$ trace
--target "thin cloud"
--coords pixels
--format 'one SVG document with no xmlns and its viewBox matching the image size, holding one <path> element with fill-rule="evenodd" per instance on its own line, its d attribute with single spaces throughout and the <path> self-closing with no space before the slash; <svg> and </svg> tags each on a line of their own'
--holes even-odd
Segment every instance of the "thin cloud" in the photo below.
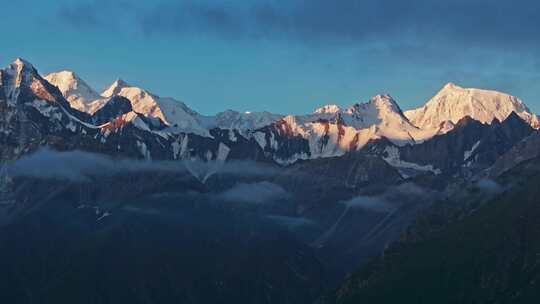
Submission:
<svg viewBox="0 0 540 304">
<path fill-rule="evenodd" d="M 488 194 L 492 194 L 493 195 L 501 193 L 504 189 L 501 185 L 494 181 L 489 179 L 481 179 L 475 183 L 475 186 L 480 190 Z"/>
<path fill-rule="evenodd" d="M 92 31 L 100 31 L 107 35 L 124 35 L 129 38 L 179 40 L 197 38 L 209 38 L 230 44 L 286 47 L 288 51 L 298 46 L 303 59 L 312 67 L 336 64 L 336 69 L 351 71 L 357 79 L 348 76 L 343 85 L 362 83 L 374 93 L 405 88 L 413 92 L 403 96 L 404 100 L 419 105 L 447 82 L 455 82 L 463 86 L 494 89 L 516 95 L 532 105 L 536 101 L 540 67 L 540 60 L 537 55 L 540 50 L 540 41 L 537 37 L 540 26 L 540 1 L 464 0 L 441 1 L 427 0 L 346 0 L 338 1 L 316 0 L 258 0 L 254 1 L 204 0 L 159 0 L 153 1 L 88 0 L 61 6 L 54 22 Z"/>
<path fill-rule="evenodd" d="M 356 197 L 348 201 L 344 202 L 345 206 L 348 208 L 355 208 L 362 209 L 370 211 L 382 213 L 386 213 L 394 211 L 396 207 L 382 199 L 375 197 L 359 196 L 361 197 Z"/>
<path fill-rule="evenodd" d="M 201 175 L 222 174 L 240 176 L 247 178 L 268 177 L 276 174 L 277 168 L 250 161 L 233 161 L 222 164 L 197 162 L 189 161 L 149 161 L 129 159 L 114 159 L 105 155 L 79 151 L 72 151 L 60 152 L 45 148 L 22 158 L 9 165 L 11 175 L 48 179 L 47 178 L 64 180 L 89 181 L 92 177 L 134 172 L 166 172 L 193 175 L 193 166 L 197 165 Z"/>
<path fill-rule="evenodd" d="M 540 2 L 529 0 L 515 1 L 461 0 L 447 1 L 417 0 L 379 0 L 361 1 L 355 0 L 331 1 L 321 0 L 299 1 L 258 1 L 250 3 L 225 1 L 157 1 L 152 4 L 137 5 L 124 1 L 106 1 L 94 0 L 64 7 L 59 10 L 58 17 L 65 22 L 78 26 L 96 27 L 103 26 L 108 22 L 120 19 L 118 13 L 122 17 L 129 17 L 135 26 L 143 32 L 158 35 L 180 35 L 203 32 L 226 38 L 245 38 L 286 39 L 303 42 L 335 42 L 362 43 L 397 38 L 405 36 L 420 40 L 466 43 L 472 45 L 491 45 L 516 48 L 533 45 L 538 45 L 537 32 L 540 27 Z"/>
<path fill-rule="evenodd" d="M 376 196 L 359 196 L 347 201 L 342 202 L 347 208 L 362 209 L 374 212 L 385 213 L 390 213 L 395 211 L 405 204 L 414 203 L 419 200 L 428 200 L 436 197 L 437 193 L 420 187 L 412 183 L 404 183 L 397 186 L 387 189 L 384 194 Z"/>
<path fill-rule="evenodd" d="M 240 183 L 222 193 L 222 194 L 217 197 L 227 202 L 240 203 L 261 204 L 277 202 L 278 201 L 290 197 L 290 194 L 280 186 L 269 182 L 263 181 L 265 182 L 251 183 Z"/>
<path fill-rule="evenodd" d="M 277 224 L 286 228 L 290 230 L 293 230 L 307 226 L 313 226 L 318 224 L 314 221 L 306 218 L 298 217 L 294 217 L 274 215 L 267 215 L 266 218 Z"/>
</svg>

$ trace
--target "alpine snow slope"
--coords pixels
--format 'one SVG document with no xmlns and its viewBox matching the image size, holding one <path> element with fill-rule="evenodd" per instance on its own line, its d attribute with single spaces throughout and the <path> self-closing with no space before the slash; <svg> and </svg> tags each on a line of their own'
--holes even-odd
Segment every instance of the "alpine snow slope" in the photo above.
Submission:
<svg viewBox="0 0 540 304">
<path fill-rule="evenodd" d="M 539 127 L 538 117 L 532 114 L 526 105 L 518 98 L 510 95 L 494 91 L 484 90 L 472 88 L 463 88 L 453 83 L 449 83 L 429 101 L 423 107 L 405 112 L 405 114 L 412 123 L 420 128 L 437 128 L 443 123 L 455 124 L 463 117 L 468 116 L 484 124 L 490 124 L 495 119 L 499 121 L 506 119 L 510 113 L 515 112 L 524 120 L 530 124 L 535 128 Z"/>
</svg>

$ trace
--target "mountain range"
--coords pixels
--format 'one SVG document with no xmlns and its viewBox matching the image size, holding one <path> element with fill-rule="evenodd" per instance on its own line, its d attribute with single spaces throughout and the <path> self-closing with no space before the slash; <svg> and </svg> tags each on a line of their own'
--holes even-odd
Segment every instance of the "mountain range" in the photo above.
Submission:
<svg viewBox="0 0 540 304">
<path fill-rule="evenodd" d="M 421 108 L 404 111 L 388 93 L 348 107 L 327 104 L 306 115 L 293 115 L 227 110 L 212 116 L 200 114 L 181 101 L 155 94 L 119 79 L 100 94 L 74 72 L 64 71 L 42 76 L 30 62 L 18 58 L 0 72 L 0 155 L 8 170 L 0 170 L 0 259 L 7 273 L 0 281 L 10 291 L 0 295 L 1 302 L 35 303 L 37 299 L 85 303 L 134 302 L 231 303 L 247 298 L 254 303 L 291 303 L 381 301 L 393 302 L 396 298 L 377 297 L 378 291 L 390 291 L 393 280 L 404 279 L 414 286 L 414 272 L 425 254 L 439 250 L 438 237 L 455 247 L 462 235 L 444 232 L 448 229 L 482 229 L 469 223 L 475 216 L 503 224 L 501 213 L 485 211 L 491 204 L 502 207 L 519 200 L 519 189 L 533 193 L 540 147 L 539 118 L 517 97 L 493 91 L 460 87 L 449 82 Z M 446 260 L 431 260 L 423 286 L 435 277 L 445 261 L 460 262 L 450 250 Z M 512 215 L 535 214 L 533 195 L 527 197 L 528 203 Z M 505 296 L 512 298 L 513 286 L 493 284 L 491 277 L 477 277 L 488 286 L 504 286 L 510 290 Z M 464 292 L 457 280 L 448 280 L 452 287 L 441 291 Z M 470 236 L 470 243 L 479 242 L 480 233 Z M 495 256 L 509 264 L 511 255 Z M 502 192 L 507 194 L 501 201 L 496 198 Z M 417 294 L 402 292 L 413 299 Z M 484 272 L 495 277 L 499 272 Z"/>
<path fill-rule="evenodd" d="M 91 146 L 82 148 L 121 154 L 132 157 L 152 159 L 177 159 L 224 160 L 244 154 L 256 159 L 266 159 L 282 165 L 289 165 L 301 160 L 340 156 L 346 153 L 362 150 L 369 143 L 386 140 L 392 151 L 406 146 L 417 145 L 453 130 L 460 121 L 468 117 L 485 125 L 490 125 L 503 121 L 513 113 L 535 129 L 539 128 L 538 119 L 518 98 L 498 92 L 475 89 L 466 89 L 449 83 L 423 107 L 403 112 L 395 100 L 389 95 L 378 95 L 363 103 L 357 103 L 344 109 L 334 105 L 326 105 L 307 115 L 282 115 L 265 112 L 243 113 L 230 110 L 211 116 L 202 115 L 191 109 L 184 103 L 171 98 L 160 97 L 142 88 L 132 86 L 122 80 L 117 80 L 102 93 L 98 93 L 72 71 L 65 71 L 49 74 L 43 78 L 32 65 L 22 59 L 18 59 L 1 72 L 1 89 L 3 99 L 10 113 L 5 122 L 15 118 L 12 114 L 23 109 L 31 112 L 24 116 L 40 114 L 42 122 L 48 124 L 50 131 L 70 133 L 69 137 L 86 135 L 83 142 Z M 14 156 L 30 147 L 19 147 L 10 152 Z M 130 134 L 137 138 L 126 139 Z M 394 165 L 403 161 L 394 160 Z"/>
</svg>

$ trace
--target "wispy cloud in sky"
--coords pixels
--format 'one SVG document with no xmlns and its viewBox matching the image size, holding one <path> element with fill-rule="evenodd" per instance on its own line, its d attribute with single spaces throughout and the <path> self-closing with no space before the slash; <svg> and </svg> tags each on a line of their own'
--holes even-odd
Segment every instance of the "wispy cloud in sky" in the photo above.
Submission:
<svg viewBox="0 0 540 304">
<path fill-rule="evenodd" d="M 341 47 L 353 48 L 356 58 L 369 58 L 374 62 L 381 61 L 396 65 L 417 66 L 421 68 L 446 70 L 446 76 L 464 73 L 470 76 L 460 78 L 483 78 L 481 68 L 492 67 L 489 71 L 493 77 L 492 69 L 502 69 L 505 64 L 515 67 L 521 63 L 535 72 L 539 71 L 540 61 L 536 55 L 540 49 L 540 41 L 537 37 L 540 29 L 540 2 L 531 0 L 505 1 L 481 0 L 457 0 L 443 1 L 421 0 L 345 0 L 337 1 L 315 0 L 258 0 L 247 3 L 243 1 L 224 1 L 162 0 L 144 4 L 136 4 L 120 0 L 91 0 L 62 7 L 58 13 L 59 20 L 73 26 L 96 30 L 103 27 L 170 39 L 180 39 L 187 36 L 208 36 L 229 41 L 272 41 L 285 44 L 292 44 L 335 51 Z M 502 76 L 491 80 L 492 85 L 508 82 L 508 71 Z M 475 71 L 469 71 L 457 66 L 474 63 Z M 539 78 L 523 79 L 525 75 L 515 75 L 522 82 L 535 81 Z M 505 88 L 513 86 L 506 84 Z"/>
<path fill-rule="evenodd" d="M 373 42 L 393 38 L 429 39 L 430 43 L 450 42 L 459 43 L 469 43 L 473 46 L 497 46 L 503 48 L 517 48 L 537 46 L 540 42 L 536 37 L 540 24 L 540 2 L 528 0 L 515 1 L 469 0 L 436 1 L 428 0 L 374 0 L 364 1 L 352 0 L 330 1 L 323 0 L 253 1 L 248 4 L 243 1 L 154 1 L 150 4 L 137 4 L 120 0 L 107 1 L 95 0 L 68 5 L 61 8 L 58 13 L 61 20 L 76 26 L 100 27 L 130 17 L 134 25 L 143 32 L 158 35 L 181 35 L 194 32 L 204 32 L 223 37 L 281 39 L 288 39 L 300 42 L 315 42 L 322 43 L 337 42 L 360 43 Z"/>
</svg>

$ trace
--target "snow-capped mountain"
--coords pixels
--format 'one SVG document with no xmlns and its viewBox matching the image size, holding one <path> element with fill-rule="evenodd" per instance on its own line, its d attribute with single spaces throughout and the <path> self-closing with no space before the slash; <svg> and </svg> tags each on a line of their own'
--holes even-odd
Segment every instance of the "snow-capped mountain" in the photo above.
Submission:
<svg viewBox="0 0 540 304">
<path fill-rule="evenodd" d="M 202 116 L 182 102 L 171 98 L 160 97 L 142 88 L 132 86 L 119 78 L 99 95 L 79 77 L 69 70 L 48 74 L 45 78 L 59 88 L 63 95 L 70 103 L 72 107 L 81 111 L 93 114 L 106 104 L 112 96 L 123 96 L 132 102 L 133 111 L 148 117 L 158 118 L 169 126 L 171 132 L 187 132 L 209 137 L 209 130 L 214 128 L 239 130 L 243 134 L 271 124 L 284 116 L 267 112 L 241 112 L 230 110 L 218 113 L 214 116 Z"/>
<path fill-rule="evenodd" d="M 61 142 L 66 134 L 80 132 L 84 129 L 97 129 L 96 127 L 86 123 L 90 119 L 89 115 L 71 108 L 58 89 L 40 76 L 36 69 L 28 62 L 19 58 L 2 70 L 0 70 L 0 143 L 0 154 L 3 159 L 11 159 L 32 151 L 38 146 L 45 144 L 43 134 L 56 134 L 56 140 Z"/>
<path fill-rule="evenodd" d="M 106 97 L 104 105 L 92 114 L 79 111 L 71 107 L 58 88 L 42 78 L 34 67 L 24 60 L 18 59 L 0 72 L 0 153 L 3 159 L 15 159 L 44 147 L 62 150 L 79 150 L 100 153 L 118 157 L 169 160 L 192 160 L 218 164 L 230 159 L 243 159 L 262 160 L 264 156 L 256 142 L 248 140 L 232 129 L 222 132 L 218 130 L 206 130 L 208 136 L 202 136 L 192 132 L 171 132 L 171 127 L 160 119 L 133 111 L 133 101 L 119 95 Z M 208 174 L 203 167 L 197 174 L 204 177 Z M 208 170 L 214 170 L 211 165 Z"/>
<path fill-rule="evenodd" d="M 305 159 L 343 155 L 347 152 L 359 150 L 370 141 L 378 139 L 385 138 L 398 146 L 417 143 L 433 136 L 438 130 L 422 130 L 411 124 L 393 98 L 389 95 L 378 95 L 365 103 L 357 103 L 350 107 L 343 109 L 335 105 L 327 105 L 316 110 L 313 114 L 298 116 L 288 116 L 268 127 L 256 131 L 252 134 L 266 152 L 279 155 L 278 161 L 282 163 L 292 163 L 299 159 Z M 286 152 L 292 146 L 279 142 L 293 136 L 298 143 L 293 150 Z"/>
<path fill-rule="evenodd" d="M 149 117 L 158 118 L 171 128 L 171 131 L 192 133 L 203 136 L 210 136 L 208 131 L 199 120 L 200 115 L 188 107 L 182 102 L 169 98 L 160 97 L 144 89 L 130 85 L 122 80 L 117 80 L 106 90 L 102 94 L 103 97 L 121 96 L 130 100 L 134 111 Z"/>
<path fill-rule="evenodd" d="M 422 129 L 431 129 L 440 127 L 442 123 L 449 121 L 455 124 L 466 115 L 481 122 L 490 124 L 495 119 L 501 121 L 507 118 L 512 112 L 516 112 L 521 118 L 529 123 L 532 127 L 536 128 L 540 127 L 538 117 L 530 111 L 524 103 L 516 97 L 506 94 L 494 91 L 460 87 L 450 82 L 424 106 L 414 110 L 406 111 L 405 114 L 413 124 Z"/>
<path fill-rule="evenodd" d="M 17 107 L 27 106 L 38 111 L 45 116 L 59 121 L 65 118 L 71 121 L 77 121 L 82 122 L 89 119 L 89 115 L 81 112 L 71 107 L 57 87 L 51 84 L 39 74 L 32 64 L 18 57 L 14 62 L 9 65 L 4 69 L 0 71 L 0 100 L 4 101 L 6 105 L 3 109 L 5 114 L 16 114 Z M 5 117 L 4 123 L 8 123 L 10 118 L 27 119 L 27 117 L 17 117 L 13 116 Z"/>
<path fill-rule="evenodd" d="M 424 172 L 430 172 L 437 175 L 442 173 L 453 174 L 458 172 L 469 176 L 473 172 L 478 172 L 489 167 L 502 155 L 522 139 L 530 135 L 534 130 L 531 126 L 514 112 L 502 121 L 495 121 L 491 124 L 484 124 L 467 116 L 456 123 L 451 131 L 434 137 L 424 142 L 415 145 L 397 146 L 384 141 L 374 143 L 364 150 L 365 153 L 379 155 L 392 166 L 398 169 L 403 176 L 409 176 Z"/>
<path fill-rule="evenodd" d="M 394 167 L 433 168 L 425 171 L 439 172 L 438 168 L 454 168 L 458 162 L 453 159 L 452 164 L 444 164 L 442 159 L 430 162 L 417 158 L 415 154 L 428 155 L 436 149 L 430 143 L 416 149 L 410 148 L 452 132 L 463 119 L 471 119 L 487 125 L 503 121 L 514 112 L 529 125 L 538 126 L 538 118 L 517 98 L 506 94 L 476 89 L 464 89 L 450 83 L 422 108 L 404 112 L 390 95 L 378 95 L 365 102 L 342 108 L 336 105 L 326 105 L 307 115 L 279 115 L 266 112 L 240 112 L 229 110 L 210 116 L 201 115 L 178 100 L 160 97 L 142 88 L 130 85 L 119 79 L 99 95 L 74 72 L 61 72 L 50 74 L 44 80 L 29 63 L 18 60 L 3 71 L 0 100 L 3 94 L 11 101 L 18 91 L 29 92 L 20 99 L 23 104 L 30 105 L 49 120 L 43 127 L 49 130 L 45 137 L 54 135 L 55 140 L 60 138 L 74 148 L 80 148 L 152 159 L 194 159 L 207 161 L 248 158 L 270 160 L 282 165 L 289 165 L 301 160 L 341 156 L 349 152 L 360 151 L 378 141 L 376 152 Z M 463 144 L 452 157 L 457 159 L 459 154 L 472 149 L 476 141 Z M 16 83 L 24 81 L 28 90 L 15 90 Z M 443 155 L 453 149 L 444 147 L 436 153 Z M 487 133 L 499 132 L 497 128 L 485 128 Z M 519 138 L 527 131 L 520 127 L 524 132 L 516 133 Z M 459 132 L 471 133 L 460 126 Z M 80 132 L 84 133 L 81 138 L 74 138 Z M 3 125 L 10 120 L 5 118 Z M 396 151 L 402 156 L 394 155 Z M 42 138 L 41 142 L 49 141 Z"/>
<path fill-rule="evenodd" d="M 70 103 L 73 108 L 93 115 L 114 96 L 121 96 L 131 100 L 133 111 L 148 117 L 158 118 L 169 126 L 169 131 L 177 133 L 186 132 L 206 136 L 210 136 L 208 131 L 214 128 L 237 130 L 244 134 L 262 127 L 269 125 L 283 117 L 282 115 L 265 112 L 241 112 L 230 110 L 218 113 L 214 116 L 204 116 L 191 109 L 182 102 L 171 98 L 160 97 L 142 88 L 132 86 L 120 79 L 111 84 L 101 95 L 97 93 L 72 71 L 62 71 L 49 74 L 45 78 L 54 85 L 58 87 L 64 96 Z"/>
<path fill-rule="evenodd" d="M 278 114 L 273 114 L 269 112 L 240 112 L 232 110 L 228 110 L 218 113 L 214 116 L 205 116 L 202 120 L 206 122 L 207 127 L 212 128 L 217 128 L 231 130 L 239 130 L 242 134 L 247 135 L 248 132 L 256 130 L 269 125 L 283 118 L 285 116 Z"/>
<path fill-rule="evenodd" d="M 151 118 L 157 118 L 167 125 L 172 131 L 181 132 L 186 132 L 204 136 L 210 136 L 208 131 L 201 123 L 198 118 L 200 115 L 187 107 L 184 103 L 170 98 L 163 98 L 151 93 L 144 89 L 130 85 L 121 79 L 117 80 L 107 89 L 101 94 L 97 93 L 79 77 L 74 73 L 70 71 L 60 71 L 62 72 L 51 73 L 44 78 L 57 87 L 73 108 L 86 113 L 93 114 L 103 107 L 115 96 L 119 96 L 127 98 L 131 103 L 132 108 L 135 112 Z"/>
<path fill-rule="evenodd" d="M 52 73 L 43 78 L 58 88 L 71 105 L 71 107 L 83 112 L 87 112 L 92 113 L 96 109 L 90 105 L 103 98 L 98 93 L 91 88 L 88 84 L 72 71 L 60 71 L 62 72 Z"/>
<path fill-rule="evenodd" d="M 2 80 L 0 83 L 3 89 L 3 99 L 7 100 L 8 104 L 13 105 L 21 99 L 25 97 L 26 89 L 33 93 L 38 97 L 47 102 L 58 102 L 60 98 L 54 94 L 58 92 L 51 92 L 47 89 L 54 88 L 50 84 L 39 75 L 33 65 L 26 61 L 18 57 L 14 62 L 8 65 L 4 70 L 0 71 L 0 75 Z"/>
</svg>

